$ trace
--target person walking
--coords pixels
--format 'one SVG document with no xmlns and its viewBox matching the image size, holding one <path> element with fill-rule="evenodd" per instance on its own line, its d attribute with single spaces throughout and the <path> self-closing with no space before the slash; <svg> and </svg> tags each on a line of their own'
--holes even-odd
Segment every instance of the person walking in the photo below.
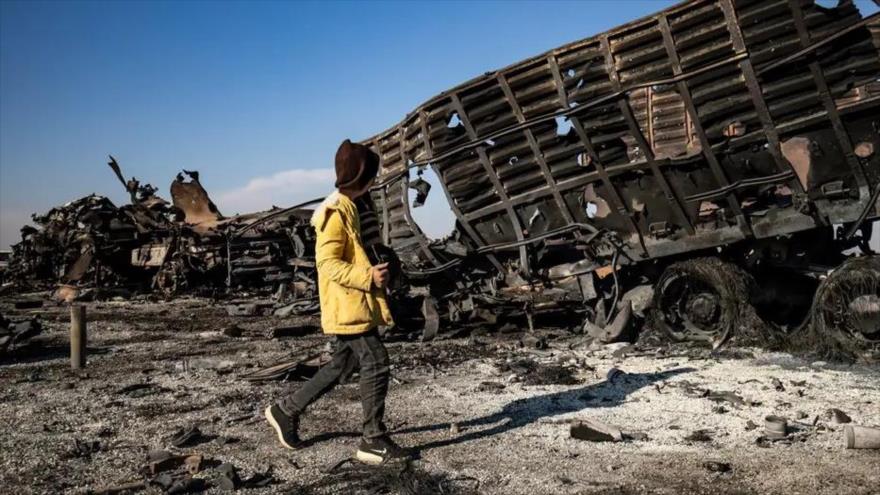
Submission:
<svg viewBox="0 0 880 495">
<path fill-rule="evenodd" d="M 311 222 L 316 231 L 316 260 L 322 328 L 324 333 L 336 336 L 336 347 L 331 360 L 297 391 L 266 408 L 265 416 L 283 446 L 291 450 L 302 446 L 298 431 L 301 418 L 307 407 L 335 387 L 347 371 L 359 365 L 360 373 L 360 393 L 363 411 L 363 436 L 356 454 L 356 459 L 369 464 L 378 464 L 392 460 L 409 458 L 411 454 L 390 439 L 383 421 L 390 371 L 389 356 L 377 330 L 380 325 L 394 325 L 385 296 L 385 288 L 389 279 L 388 263 L 372 263 L 362 236 L 361 219 L 376 215 L 370 206 L 368 192 L 378 173 L 379 157 L 366 146 L 346 140 L 340 146 L 335 156 L 336 190 L 324 200 L 312 215 Z"/>
</svg>

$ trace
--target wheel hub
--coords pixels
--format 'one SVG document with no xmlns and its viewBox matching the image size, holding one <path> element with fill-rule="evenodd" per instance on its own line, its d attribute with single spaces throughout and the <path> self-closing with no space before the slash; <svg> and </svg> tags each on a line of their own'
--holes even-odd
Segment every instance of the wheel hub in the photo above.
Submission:
<svg viewBox="0 0 880 495">
<path fill-rule="evenodd" d="M 698 325 L 704 327 L 710 326 L 717 321 L 719 312 L 719 303 L 717 294 L 703 292 L 695 295 L 688 300 L 686 307 L 686 312 L 689 320 Z"/>
</svg>

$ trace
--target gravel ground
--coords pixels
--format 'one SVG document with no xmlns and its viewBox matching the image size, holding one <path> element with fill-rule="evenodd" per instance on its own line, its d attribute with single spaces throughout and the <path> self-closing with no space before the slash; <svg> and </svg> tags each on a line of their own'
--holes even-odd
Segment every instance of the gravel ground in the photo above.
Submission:
<svg viewBox="0 0 880 495">
<path fill-rule="evenodd" d="M 38 314 L 47 329 L 14 359 L 0 360 L 0 493 L 82 493 L 137 480 L 147 451 L 163 448 L 236 465 L 243 478 L 270 470 L 275 483 L 246 493 L 566 494 L 571 493 L 880 493 L 880 451 L 844 449 L 842 426 L 827 416 L 829 408 L 839 408 L 857 424 L 880 427 L 880 366 L 830 364 L 757 349 L 733 349 L 714 356 L 697 348 L 634 349 L 613 353 L 614 347 L 592 349 L 581 344 L 578 337 L 555 329 L 538 329 L 550 346 L 539 351 L 522 345 L 517 334 L 451 339 L 426 344 L 401 340 L 388 343 L 394 366 L 386 421 L 400 444 L 419 448 L 421 459 L 408 466 L 365 467 L 352 463 L 336 464 L 350 457 L 357 445 L 360 414 L 357 384 L 344 384 L 312 407 L 301 428 L 309 446 L 296 452 L 280 449 L 261 415 L 264 406 L 298 383 L 251 383 L 240 378 L 244 373 L 277 363 L 305 357 L 326 348 L 328 339 L 318 334 L 272 339 L 267 330 L 277 326 L 315 325 L 314 319 L 234 318 L 206 300 L 180 299 L 170 303 L 95 302 L 88 306 L 90 354 L 87 370 L 72 373 L 67 358 L 67 311 L 52 305 L 36 310 L 12 310 L 10 301 L 0 302 L 0 311 L 9 318 Z M 595 443 L 569 438 L 570 423 L 587 418 L 615 425 L 634 438 L 620 443 Z M 787 418 L 795 429 L 788 442 L 758 443 L 764 418 L 771 413 Z M 168 437 L 176 430 L 196 423 L 204 435 L 194 446 L 170 449 Z M 76 442 L 99 442 L 96 452 L 76 452 Z M 241 337 L 227 337 L 220 330 L 234 324 L 245 330 Z M 734 392 L 734 402 L 710 399 L 719 392 Z M 707 468 L 707 460 L 730 468 L 720 473 Z M 196 476 L 210 480 L 217 474 L 209 467 Z M 607 380 L 610 368 L 624 371 Z M 161 493 L 155 487 L 141 493 Z"/>
</svg>

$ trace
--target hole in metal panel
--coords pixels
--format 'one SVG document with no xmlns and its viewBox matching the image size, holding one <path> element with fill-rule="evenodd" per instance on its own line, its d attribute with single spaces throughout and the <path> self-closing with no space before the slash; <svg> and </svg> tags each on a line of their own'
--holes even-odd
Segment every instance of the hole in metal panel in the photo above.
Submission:
<svg viewBox="0 0 880 495">
<path fill-rule="evenodd" d="M 456 218 L 443 192 L 441 183 L 437 175 L 431 167 L 427 167 L 417 173 L 410 172 L 411 185 L 418 185 L 420 180 L 427 183 L 421 186 L 422 190 L 426 189 L 431 192 L 424 194 L 423 205 L 415 207 L 420 191 L 412 187 L 408 190 L 410 210 L 413 220 L 427 237 L 433 239 L 440 239 L 449 235 L 455 230 Z"/>
<path fill-rule="evenodd" d="M 456 128 L 463 125 L 463 124 L 457 112 L 453 112 L 447 122 L 447 128 Z"/>
<path fill-rule="evenodd" d="M 572 128 L 572 124 L 568 117 L 560 116 L 555 118 L 556 123 L 557 127 L 557 136 L 567 136 L 571 132 Z"/>
</svg>

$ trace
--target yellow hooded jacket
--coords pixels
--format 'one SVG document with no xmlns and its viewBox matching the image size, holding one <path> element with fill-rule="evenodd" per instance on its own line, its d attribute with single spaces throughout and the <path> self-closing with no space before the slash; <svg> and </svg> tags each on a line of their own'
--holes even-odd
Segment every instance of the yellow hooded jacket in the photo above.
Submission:
<svg viewBox="0 0 880 495">
<path fill-rule="evenodd" d="M 384 290 L 373 286 L 372 266 L 360 240 L 359 216 L 356 206 L 348 197 L 336 191 L 325 199 L 312 215 L 311 222 L 317 233 L 316 254 L 321 321 L 324 333 L 350 335 L 364 333 L 380 325 L 393 325 L 393 320 L 385 298 Z"/>
</svg>

